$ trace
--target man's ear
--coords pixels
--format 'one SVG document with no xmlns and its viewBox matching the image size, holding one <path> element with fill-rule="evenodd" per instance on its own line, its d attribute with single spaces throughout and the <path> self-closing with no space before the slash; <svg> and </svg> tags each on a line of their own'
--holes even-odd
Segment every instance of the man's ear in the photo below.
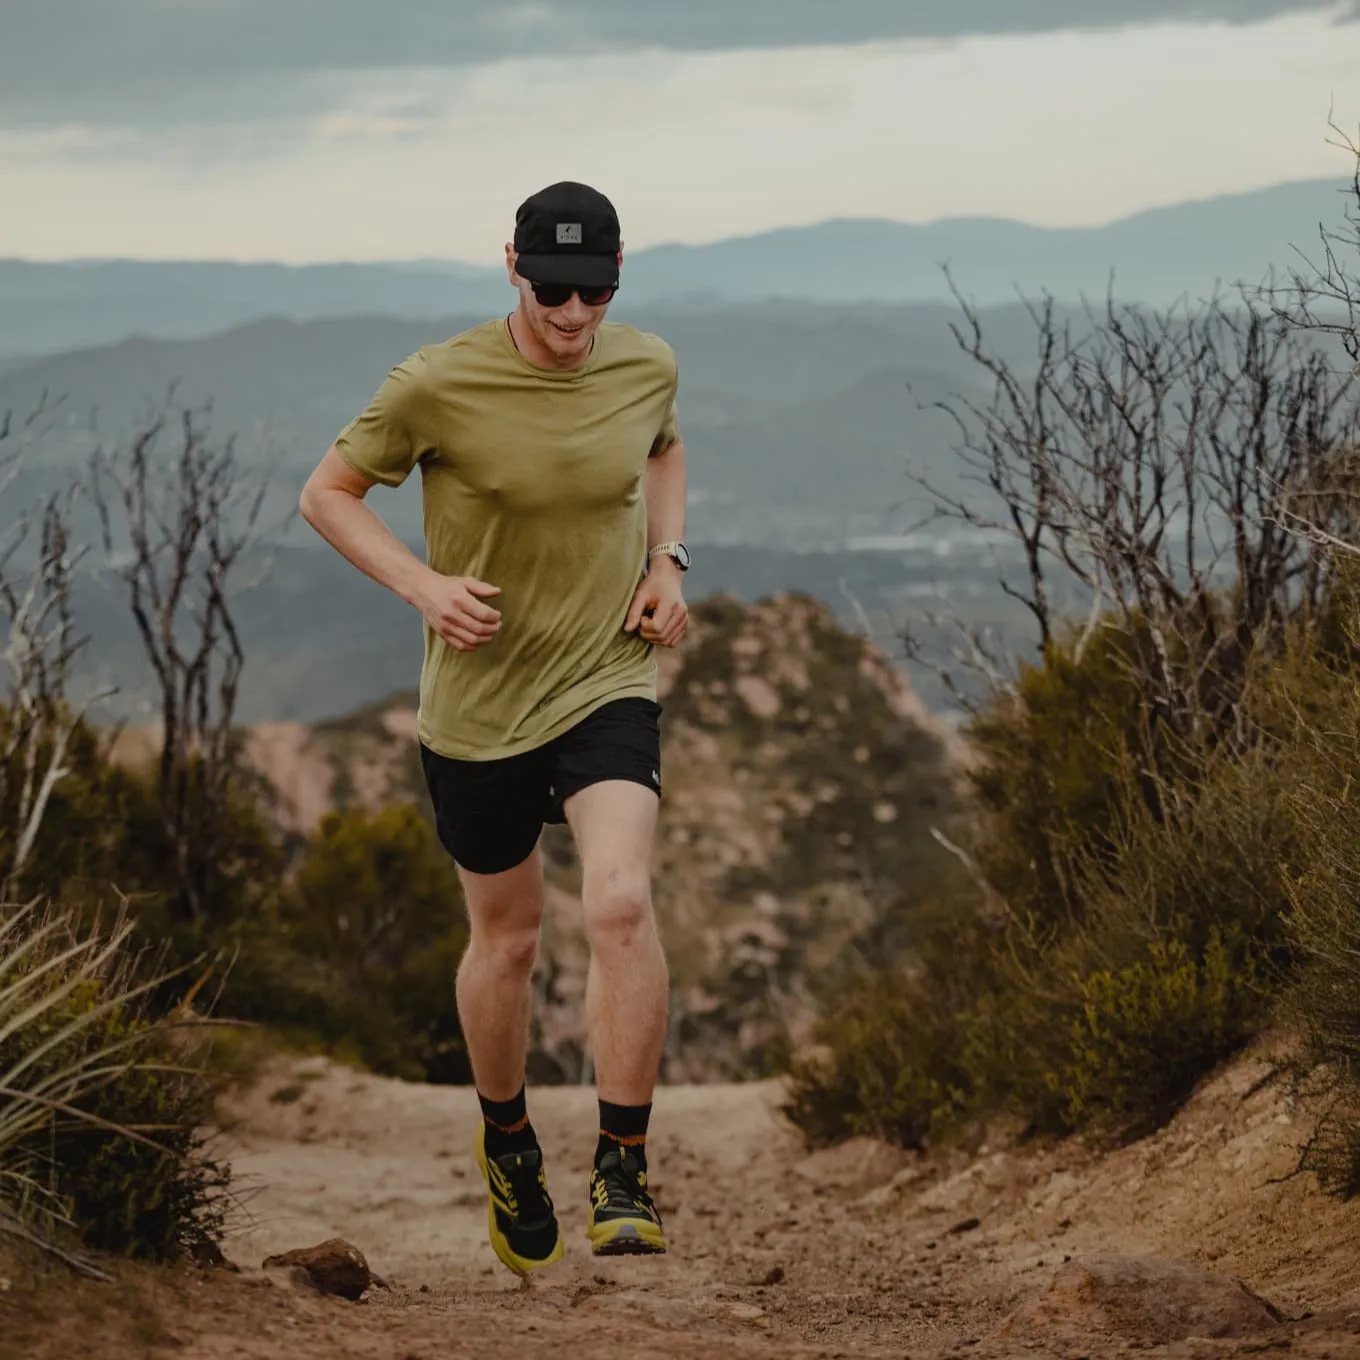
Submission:
<svg viewBox="0 0 1360 1360">
<path fill-rule="evenodd" d="M 519 286 L 520 280 L 516 271 L 517 253 L 512 244 L 508 243 L 505 246 L 505 259 L 510 282 L 515 288 Z"/>
</svg>

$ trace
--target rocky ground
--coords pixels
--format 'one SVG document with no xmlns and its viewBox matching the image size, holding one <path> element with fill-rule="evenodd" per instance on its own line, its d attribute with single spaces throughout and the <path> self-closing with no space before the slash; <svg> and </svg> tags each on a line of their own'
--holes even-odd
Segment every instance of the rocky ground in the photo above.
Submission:
<svg viewBox="0 0 1360 1360">
<path fill-rule="evenodd" d="M 115 1267 L 115 1285 L 75 1284 L 58 1268 L 11 1255 L 0 1267 L 0 1355 L 28 1360 L 236 1360 L 434 1360 L 442 1356 L 557 1357 L 607 1353 L 672 1357 L 1053 1357 L 1360 1356 L 1360 1210 L 1321 1197 L 1310 1180 L 1288 1176 L 1307 1122 L 1254 1060 L 1240 1062 L 1208 1084 L 1167 1131 L 1106 1156 L 1078 1148 L 985 1147 L 977 1156 L 921 1160 L 869 1141 L 809 1154 L 779 1115 L 775 1084 L 665 1087 L 658 1095 L 651 1156 L 673 1251 L 665 1258 L 600 1262 L 587 1254 L 583 1183 L 596 1120 L 590 1092 L 581 1087 L 538 1090 L 531 1096 L 569 1246 L 567 1260 L 522 1286 L 498 1266 L 485 1239 L 485 1201 L 470 1150 L 477 1109 L 471 1091 L 377 1080 L 319 1060 L 286 1061 L 235 1103 L 229 1145 L 246 1203 L 225 1252 L 240 1270 Z M 354 1244 L 378 1278 L 356 1302 L 317 1293 L 303 1270 L 261 1266 L 267 1258 L 334 1238 Z"/>
</svg>

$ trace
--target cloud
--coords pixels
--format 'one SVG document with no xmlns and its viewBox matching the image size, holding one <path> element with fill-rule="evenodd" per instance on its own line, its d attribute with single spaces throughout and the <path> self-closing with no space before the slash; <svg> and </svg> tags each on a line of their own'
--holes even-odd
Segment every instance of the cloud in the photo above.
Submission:
<svg viewBox="0 0 1360 1360">
<path fill-rule="evenodd" d="M 396 6 L 355 0 L 0 0 L 0 126 L 11 131 L 86 122 L 170 134 L 187 127 L 298 119 L 347 107 L 346 74 L 391 72 L 396 99 L 405 70 L 441 68 L 450 72 L 506 58 L 562 55 L 569 71 L 571 57 L 655 49 L 677 52 L 715 51 L 1141 25 L 1172 20 L 1248 23 L 1292 13 L 1329 11 L 1345 22 L 1360 19 L 1360 0 L 918 0 L 555 0 L 411 0 Z M 591 99 L 592 89 L 580 88 L 570 96 Z"/>
</svg>

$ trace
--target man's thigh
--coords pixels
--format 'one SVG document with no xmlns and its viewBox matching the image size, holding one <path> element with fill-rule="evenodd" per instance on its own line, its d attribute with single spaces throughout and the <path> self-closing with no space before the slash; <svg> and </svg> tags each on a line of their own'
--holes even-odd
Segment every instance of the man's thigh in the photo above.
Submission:
<svg viewBox="0 0 1360 1360">
<path fill-rule="evenodd" d="M 649 700 L 628 698 L 605 705 L 554 744 L 553 767 L 554 810 L 549 818 L 569 822 L 587 878 L 602 872 L 648 878 L 661 794 L 660 706 Z"/>
<path fill-rule="evenodd" d="M 524 865 L 536 849 L 549 807 L 550 770 L 547 751 L 539 750 L 499 760 L 481 762 L 451 759 L 421 746 L 421 760 L 441 842 L 461 870 L 476 876 L 495 876 Z"/>
</svg>

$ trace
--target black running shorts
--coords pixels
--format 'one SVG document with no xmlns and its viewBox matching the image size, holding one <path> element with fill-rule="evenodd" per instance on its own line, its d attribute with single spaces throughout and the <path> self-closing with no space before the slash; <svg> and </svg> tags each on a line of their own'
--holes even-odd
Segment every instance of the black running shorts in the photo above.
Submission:
<svg viewBox="0 0 1360 1360">
<path fill-rule="evenodd" d="M 460 866 L 475 874 L 494 874 L 516 867 L 532 854 L 545 823 L 563 823 L 563 801 L 594 783 L 616 780 L 635 782 L 661 793 L 659 703 L 635 697 L 610 701 L 546 745 L 521 754 L 487 762 L 448 758 L 421 745 L 421 759 L 442 845 Z"/>
</svg>

